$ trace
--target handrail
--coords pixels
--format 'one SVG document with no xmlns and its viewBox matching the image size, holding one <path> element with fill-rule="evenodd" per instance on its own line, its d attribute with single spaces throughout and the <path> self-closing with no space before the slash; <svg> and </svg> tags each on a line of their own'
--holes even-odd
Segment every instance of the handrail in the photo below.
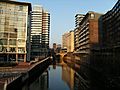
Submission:
<svg viewBox="0 0 120 90">
<path fill-rule="evenodd" d="M 37 65 L 49 59 L 51 57 L 48 57 L 36 63 L 31 67 L 27 70 L 29 71 L 35 67 Z"/>
<path fill-rule="evenodd" d="M 15 82 L 13 81 L 17 82 L 22 83 L 26 81 L 26 80 L 32 78 L 30 77 L 35 77 L 30 73 L 28 73 L 32 71 L 32 69 L 33 69 L 38 65 L 43 63 L 44 64 L 43 62 L 48 61 L 50 57 L 48 57 L 36 63 L 29 68 L 28 69 L 27 71 L 26 69 L 26 73 L 22 74 L 19 75 L 19 76 L 11 78 L 5 82 L 4 86 L 4 90 L 6 90 L 8 87 L 9 86 Z M 44 67 L 43 66 L 43 68 L 44 68 Z M 33 71 L 33 73 L 34 73 L 34 72 Z"/>
</svg>

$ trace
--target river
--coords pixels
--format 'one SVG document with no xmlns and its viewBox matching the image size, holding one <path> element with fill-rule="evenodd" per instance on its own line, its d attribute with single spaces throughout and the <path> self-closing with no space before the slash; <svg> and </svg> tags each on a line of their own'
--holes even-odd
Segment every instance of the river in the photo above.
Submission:
<svg viewBox="0 0 120 90">
<path fill-rule="evenodd" d="M 47 70 L 45 70 L 45 72 L 41 75 L 33 82 L 29 84 L 27 82 L 22 88 L 22 90 L 78 90 L 80 89 L 82 84 L 80 84 L 81 80 L 80 78 L 81 76 L 75 71 L 66 64 L 65 63 L 61 64 L 54 62 L 53 64 L 49 66 Z"/>
<path fill-rule="evenodd" d="M 75 63 L 70 61 L 71 60 L 66 60 L 65 63 L 58 63 L 55 61 L 45 70 L 43 74 L 38 77 L 37 78 L 37 79 L 30 83 L 31 82 L 26 82 L 22 88 L 22 90 L 118 90 L 119 86 L 119 82 L 120 78 L 115 72 L 115 74 L 111 74 L 107 71 L 110 71 L 111 68 L 107 65 L 105 63 L 106 67 L 96 68 L 92 66 L 95 64 L 87 65 L 82 64 L 80 65 Z M 114 72 L 116 70 L 115 68 Z M 99 67 L 98 65 L 97 67 Z M 106 68 L 107 66 L 107 70 Z M 97 62 L 97 59 L 96 60 Z"/>
</svg>

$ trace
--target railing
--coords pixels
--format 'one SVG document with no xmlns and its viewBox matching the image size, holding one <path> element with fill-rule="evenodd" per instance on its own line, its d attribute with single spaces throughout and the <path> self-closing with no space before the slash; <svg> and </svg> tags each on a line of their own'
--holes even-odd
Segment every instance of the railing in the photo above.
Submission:
<svg viewBox="0 0 120 90">
<path fill-rule="evenodd" d="M 5 81 L 4 88 L 4 90 L 8 90 L 7 88 L 7 84 L 8 85 L 13 82 L 15 81 L 13 80 L 17 80 L 20 76 L 21 78 L 21 75 L 18 76 L 9 78 Z"/>
<path fill-rule="evenodd" d="M 43 73 L 51 63 L 51 60 L 49 56 L 48 58 L 47 58 L 36 63 L 30 68 L 25 72 L 27 73 L 23 73 L 17 77 L 16 77 L 9 79 L 5 82 L 4 89 L 5 90 L 21 90 L 22 86 L 24 85 L 26 81 L 29 83 L 33 82 L 33 81 Z"/>
</svg>

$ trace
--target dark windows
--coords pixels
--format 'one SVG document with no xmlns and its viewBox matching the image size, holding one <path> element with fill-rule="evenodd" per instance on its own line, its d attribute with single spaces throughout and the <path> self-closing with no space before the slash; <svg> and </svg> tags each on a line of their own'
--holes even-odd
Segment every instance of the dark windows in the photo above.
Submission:
<svg viewBox="0 0 120 90">
<path fill-rule="evenodd" d="M 23 11 L 23 6 L 19 6 L 19 11 Z"/>
</svg>

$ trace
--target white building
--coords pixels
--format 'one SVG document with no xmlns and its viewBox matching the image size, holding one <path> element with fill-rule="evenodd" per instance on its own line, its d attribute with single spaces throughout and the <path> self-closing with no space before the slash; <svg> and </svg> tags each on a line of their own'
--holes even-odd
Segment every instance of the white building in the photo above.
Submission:
<svg viewBox="0 0 120 90">
<path fill-rule="evenodd" d="M 69 31 L 71 32 L 64 33 L 62 36 L 62 48 L 67 48 L 67 52 L 73 52 L 74 50 L 74 31 Z"/>
<path fill-rule="evenodd" d="M 31 57 L 32 59 L 46 57 L 47 53 L 48 53 L 49 43 L 49 31 L 50 27 L 49 29 L 50 25 L 50 14 L 46 11 L 39 5 L 35 5 L 33 8 L 33 11 L 31 13 Z"/>
</svg>

